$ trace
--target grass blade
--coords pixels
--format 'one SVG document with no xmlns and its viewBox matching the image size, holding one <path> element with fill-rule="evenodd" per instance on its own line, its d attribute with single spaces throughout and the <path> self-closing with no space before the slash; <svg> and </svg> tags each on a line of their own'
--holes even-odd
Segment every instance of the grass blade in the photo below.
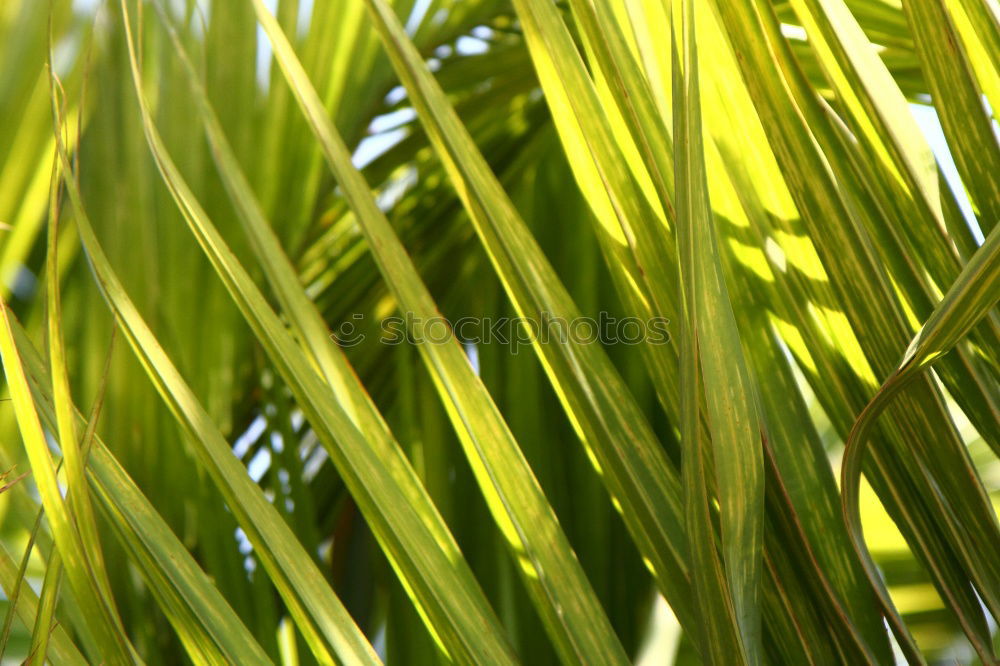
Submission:
<svg viewBox="0 0 1000 666">
<path fill-rule="evenodd" d="M 88 419 L 74 409 L 74 417 L 85 430 L 83 449 L 89 458 L 87 472 L 97 498 L 126 548 L 135 555 L 141 570 L 157 597 L 163 599 L 168 615 L 182 637 L 190 637 L 187 644 L 200 647 L 191 654 L 209 663 L 220 660 L 240 664 L 262 664 L 270 663 L 252 636 L 205 574 L 95 433 L 96 417 L 104 398 L 98 398 Z M 45 365 L 20 324 L 12 320 L 15 341 L 25 363 L 30 384 L 44 424 L 53 428 L 55 421 L 51 388 L 45 379 L 48 375 Z"/>
<path fill-rule="evenodd" d="M 139 98 L 150 147 L 178 203 L 226 285 L 271 352 L 304 409 L 311 418 L 331 456 L 385 548 L 422 613 L 428 618 L 428 628 L 448 651 L 474 659 L 507 661 L 514 659 L 503 633 L 450 535 L 402 453 L 339 350 L 333 348 L 324 324 L 303 291 L 237 166 L 226 141 L 195 81 L 195 94 L 221 172 L 267 274 L 323 374 L 341 400 L 335 400 L 295 346 L 244 270 L 239 266 L 176 170 L 152 123 L 145 101 Z M 141 90 L 140 74 L 133 58 L 137 89 Z M 350 407 L 351 417 L 340 411 L 340 404 Z M 363 429 L 367 442 L 349 418 Z"/>
<path fill-rule="evenodd" d="M 680 484 L 660 445 L 611 362 L 599 345 L 578 344 L 571 336 L 552 335 L 548 344 L 539 344 L 536 335 L 534 347 L 579 436 L 601 471 L 602 477 L 650 568 L 683 624 L 691 618 L 685 538 L 681 529 Z M 371 7 L 398 72 L 430 136 L 519 315 L 541 323 L 576 320 L 578 310 L 455 113 L 403 33 L 393 13 L 382 3 L 372 2 Z"/>
<path fill-rule="evenodd" d="M 861 527 L 859 496 L 861 465 L 868 446 L 871 430 L 877 418 L 889 404 L 891 399 L 927 367 L 951 348 L 995 305 L 1000 297 L 1000 232 L 995 228 L 984 245 L 973 257 L 912 342 L 895 372 L 888 378 L 856 421 L 846 446 L 842 470 L 842 498 L 844 515 L 850 535 L 868 576 L 876 590 L 890 621 L 894 623 L 897 636 L 908 634 L 884 585 L 878 570 L 865 545 Z M 987 646 L 976 646 L 985 663 L 991 660 L 992 650 Z M 915 646 L 909 646 L 908 658 L 918 662 L 923 662 Z"/>
<path fill-rule="evenodd" d="M 318 659 L 332 664 L 331 652 L 355 663 L 380 664 L 372 648 L 272 505 L 268 502 L 232 453 L 229 446 L 164 352 L 122 287 L 101 248 L 87 216 L 77 185 L 68 171 L 69 159 L 61 140 L 57 139 L 64 181 L 76 214 L 80 234 L 103 293 L 133 348 L 168 405 L 196 444 L 199 457 L 217 484 L 310 643 Z"/>
<path fill-rule="evenodd" d="M 903 6 L 913 31 L 916 48 L 951 151 L 968 192 L 984 234 L 988 234 L 1000 219 L 1000 187 L 995 176 L 1000 170 L 1000 145 L 983 106 L 982 98 L 965 54 L 955 48 L 959 40 L 954 23 L 942 0 L 915 1 L 907 0 Z"/>
<path fill-rule="evenodd" d="M 29 586 L 23 584 L 23 578 L 18 572 L 18 568 L 5 548 L 0 547 L 0 583 L 7 597 L 19 599 L 16 612 L 22 623 L 29 627 L 33 625 L 39 610 L 39 598 Z M 87 663 L 87 659 L 80 653 L 63 625 L 56 625 L 51 632 L 48 656 L 53 664 L 78 664 Z"/>
<path fill-rule="evenodd" d="M 586 655 L 601 655 L 600 659 L 614 664 L 626 658 L 553 512 L 488 392 L 474 373 L 455 337 L 449 334 L 446 344 L 418 340 L 418 347 L 442 394 L 495 519 L 518 560 L 523 579 L 565 660 L 572 662 Z M 404 310 L 425 322 L 433 321 L 438 313 L 432 299 L 383 213 L 378 208 L 362 175 L 352 166 L 349 152 L 325 114 L 313 88 L 281 29 L 261 2 L 253 0 L 259 20 L 272 43 L 276 58 L 323 148 L 328 161 L 364 229 L 379 267 Z"/>
<path fill-rule="evenodd" d="M 745 364 L 736 323 L 722 271 L 705 170 L 695 34 L 695 1 L 688 0 L 674 4 L 673 38 L 674 135 L 677 223 L 684 308 L 682 350 L 682 438 L 687 524 L 692 542 L 692 560 L 704 563 L 694 577 L 706 632 L 703 645 L 709 646 L 710 662 L 718 664 L 738 662 L 756 665 L 761 660 L 759 590 L 762 563 L 764 478 L 761 438 L 765 436 L 759 420 L 755 389 Z M 714 459 L 714 485 L 718 492 L 723 572 L 717 563 L 711 510 L 709 445 Z M 706 441 L 699 430 L 702 405 L 706 403 L 711 441 Z M 735 634 L 726 631 L 727 625 L 720 617 L 729 617 Z"/>
</svg>

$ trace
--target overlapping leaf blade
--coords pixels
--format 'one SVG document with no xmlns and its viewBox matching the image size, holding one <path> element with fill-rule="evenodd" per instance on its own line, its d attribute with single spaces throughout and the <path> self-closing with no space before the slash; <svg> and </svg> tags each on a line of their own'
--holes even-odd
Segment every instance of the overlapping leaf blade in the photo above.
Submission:
<svg viewBox="0 0 1000 666">
<path fill-rule="evenodd" d="M 517 559 L 523 577 L 564 659 L 571 661 L 593 653 L 610 662 L 624 660 L 624 654 L 548 502 L 488 392 L 475 375 L 456 338 L 449 334 L 442 345 L 429 338 L 431 331 L 415 332 L 418 347 L 445 403 L 496 521 Z M 274 47 L 276 58 L 323 148 L 328 161 L 369 240 L 375 259 L 389 286 L 406 312 L 428 326 L 439 316 L 436 307 L 383 213 L 379 210 L 360 173 L 353 167 L 345 145 L 324 113 L 314 89 L 279 26 L 261 2 L 253 0 L 258 17 Z"/>
<path fill-rule="evenodd" d="M 694 579 L 704 624 L 719 631 L 706 634 L 703 645 L 709 646 L 710 663 L 723 664 L 735 659 L 741 663 L 756 664 L 762 659 L 760 595 L 764 486 L 762 440 L 767 436 L 759 421 L 756 389 L 745 364 L 738 331 L 724 278 L 706 180 L 695 28 L 695 1 L 675 2 L 672 26 L 675 178 L 678 246 L 684 312 L 681 347 L 682 385 L 682 434 L 686 513 L 694 560 L 703 563 Z M 721 528 L 721 566 L 716 560 L 710 488 L 717 488 Z M 708 415 L 710 441 L 702 434 L 699 418 L 703 411 Z M 732 626 L 717 620 L 721 617 L 731 618 Z"/>
</svg>

